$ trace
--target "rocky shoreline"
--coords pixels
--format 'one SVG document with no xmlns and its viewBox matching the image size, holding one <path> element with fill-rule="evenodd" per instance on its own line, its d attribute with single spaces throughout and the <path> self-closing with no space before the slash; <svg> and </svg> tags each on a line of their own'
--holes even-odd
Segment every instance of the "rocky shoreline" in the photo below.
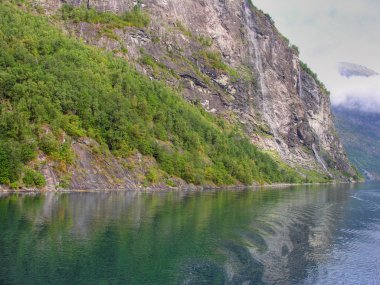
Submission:
<svg viewBox="0 0 380 285">
<path fill-rule="evenodd" d="M 335 182 L 319 183 L 293 183 L 295 184 L 287 183 L 279 183 L 259 185 L 260 184 L 248 186 L 243 185 L 221 186 L 202 186 L 190 185 L 178 187 L 165 186 L 149 187 L 128 188 L 108 189 L 52 189 L 48 188 L 44 189 L 29 188 L 15 189 L 11 189 L 6 187 L 0 186 L 0 194 L 21 194 L 34 193 L 38 194 L 47 193 L 80 193 L 115 192 L 160 192 L 181 191 L 185 192 L 192 191 L 214 191 L 225 190 L 236 191 L 247 190 L 270 189 L 282 189 L 292 187 L 328 185 L 348 184 L 352 185 L 357 184 L 362 182 L 351 182 L 333 181 Z"/>
</svg>

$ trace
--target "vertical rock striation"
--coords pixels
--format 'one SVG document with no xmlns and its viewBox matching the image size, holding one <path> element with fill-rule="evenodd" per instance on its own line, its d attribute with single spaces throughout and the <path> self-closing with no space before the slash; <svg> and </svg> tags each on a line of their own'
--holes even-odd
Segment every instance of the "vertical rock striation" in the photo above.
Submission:
<svg viewBox="0 0 380 285">
<path fill-rule="evenodd" d="M 113 51 L 136 65 L 137 69 L 157 79 L 166 80 L 168 84 L 180 89 L 184 97 L 190 102 L 199 103 L 208 111 L 223 117 L 233 123 L 242 124 L 253 143 L 276 154 L 285 162 L 292 166 L 321 172 L 337 179 L 349 180 L 355 175 L 335 130 L 328 94 L 301 63 L 296 49 L 290 46 L 288 40 L 278 32 L 269 16 L 256 9 L 249 0 L 180 0 L 146 0 L 140 1 L 118 0 L 35 0 L 50 14 L 54 14 L 63 3 L 117 13 L 123 13 L 138 5 L 151 17 L 150 26 L 143 28 L 126 27 L 113 29 L 116 37 L 111 38 L 99 33 L 99 25 L 84 22 L 78 23 L 67 21 L 63 23 L 65 29 L 72 34 L 81 37 L 88 43 Z M 153 66 L 141 60 L 145 56 L 149 56 L 157 66 Z M 123 46 L 129 52 L 122 52 Z"/>
</svg>

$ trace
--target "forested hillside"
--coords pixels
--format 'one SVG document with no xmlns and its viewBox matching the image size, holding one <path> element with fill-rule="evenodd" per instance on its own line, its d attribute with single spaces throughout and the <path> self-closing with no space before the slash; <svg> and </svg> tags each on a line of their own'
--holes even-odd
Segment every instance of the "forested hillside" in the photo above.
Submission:
<svg viewBox="0 0 380 285">
<path fill-rule="evenodd" d="M 89 137 L 98 142 L 102 151 L 109 151 L 119 159 L 127 158 L 137 152 L 152 158 L 157 162 L 157 166 L 147 170 L 145 179 L 148 184 L 168 181 L 169 177 L 179 177 L 188 183 L 217 185 L 232 184 L 251 184 L 255 182 L 300 182 L 306 180 L 288 167 L 281 166 L 270 156 L 257 149 L 245 136 L 238 126 L 233 126 L 205 112 L 200 106 L 186 102 L 179 94 L 162 83 L 141 75 L 124 60 L 68 37 L 35 10 L 24 4 L 2 1 L 0 5 L 0 183 L 14 187 L 43 187 L 46 181 L 39 171 L 45 161 L 40 157 L 56 162 L 56 169 L 61 177 L 66 177 L 77 157 L 71 146 L 78 138 Z"/>
<path fill-rule="evenodd" d="M 342 106 L 337 106 L 333 108 L 336 119 L 337 128 L 350 158 L 355 165 L 368 180 L 380 180 L 380 135 L 379 131 L 380 127 L 380 115 L 377 113 L 366 112 L 359 110 Z"/>
</svg>

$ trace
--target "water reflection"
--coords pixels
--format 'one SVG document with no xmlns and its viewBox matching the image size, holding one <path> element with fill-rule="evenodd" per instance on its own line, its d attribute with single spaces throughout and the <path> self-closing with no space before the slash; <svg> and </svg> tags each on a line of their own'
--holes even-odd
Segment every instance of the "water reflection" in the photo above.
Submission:
<svg viewBox="0 0 380 285">
<path fill-rule="evenodd" d="M 328 263 L 339 236 L 343 236 L 339 229 L 347 228 L 347 208 L 353 200 L 368 198 L 353 189 L 362 186 L 332 185 L 320 187 L 295 187 L 283 190 L 145 193 L 130 192 L 12 195 L 3 195 L 0 200 L 0 284 L 60 284 L 75 283 L 98 284 L 292 284 L 317 281 L 319 275 L 311 270 Z M 367 203 L 373 209 L 370 222 L 379 224 L 379 204 L 371 197 Z M 350 215 L 365 217 L 370 214 L 359 206 Z M 361 225 L 355 223 L 355 227 L 368 227 L 368 219 Z"/>
</svg>

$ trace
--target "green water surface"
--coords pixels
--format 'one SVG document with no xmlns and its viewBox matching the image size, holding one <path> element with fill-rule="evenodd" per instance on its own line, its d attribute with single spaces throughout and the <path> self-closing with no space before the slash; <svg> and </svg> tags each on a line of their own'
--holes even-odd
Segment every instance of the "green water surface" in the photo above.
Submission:
<svg viewBox="0 0 380 285">
<path fill-rule="evenodd" d="M 315 284 L 319 282 L 329 283 L 329 269 L 333 268 L 335 273 L 347 269 L 339 259 L 348 260 L 354 246 L 359 247 L 365 238 L 364 233 L 375 235 L 367 246 L 373 248 L 363 262 L 374 263 L 380 251 L 373 243 L 380 235 L 380 208 L 379 184 L 350 185 L 295 187 L 285 189 L 230 191 L 181 192 L 149 193 L 127 192 L 76 193 L 58 194 L 0 194 L 0 284 L 237 284 Z M 379 280 L 380 265 L 373 270 L 359 272 L 359 277 L 369 281 Z M 353 280 L 349 273 L 340 278 Z M 352 256 L 353 262 L 360 259 L 360 255 Z"/>
</svg>

